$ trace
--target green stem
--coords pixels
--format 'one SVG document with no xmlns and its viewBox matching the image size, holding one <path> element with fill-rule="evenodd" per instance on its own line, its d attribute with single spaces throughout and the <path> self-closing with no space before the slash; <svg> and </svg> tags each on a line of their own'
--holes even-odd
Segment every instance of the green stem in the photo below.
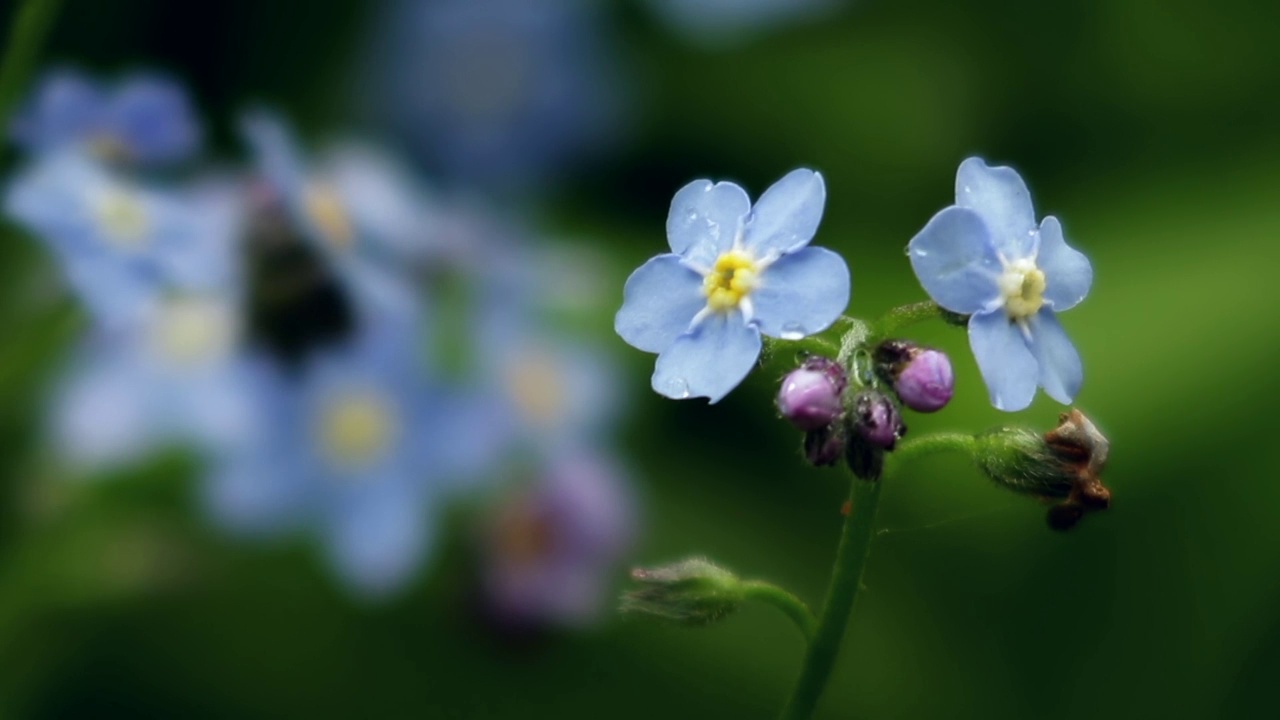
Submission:
<svg viewBox="0 0 1280 720">
<path fill-rule="evenodd" d="M 26 0 L 14 16 L 9 37 L 5 45 L 6 50 L 0 63 L 0 126 L 5 126 L 13 109 L 25 88 L 25 82 L 32 72 L 47 34 L 52 25 L 61 4 L 61 0 Z"/>
<path fill-rule="evenodd" d="M 771 605 L 780 610 L 794 622 L 807 640 L 812 640 L 817 628 L 817 618 L 804 602 L 794 595 L 775 585 L 764 581 L 753 580 L 743 582 L 741 586 L 746 599 L 760 601 Z"/>
<path fill-rule="evenodd" d="M 805 720 L 811 716 L 833 668 L 855 601 L 870 548 L 875 515 L 883 482 L 853 479 L 850 495 L 851 509 L 844 523 L 831 580 L 818 625 L 805 657 L 800 675 L 781 717 L 785 720 Z"/>
<path fill-rule="evenodd" d="M 881 339 L 889 338 L 905 327 L 921 322 L 942 316 L 943 310 L 937 304 L 930 300 L 905 305 L 895 308 L 884 315 L 874 326 L 874 334 L 876 338 Z"/>
<path fill-rule="evenodd" d="M 894 468 L 910 458 L 939 451 L 955 450 L 971 453 L 975 443 L 974 436 L 958 433 L 940 433 L 903 441 L 890 456 L 880 481 L 853 480 L 850 493 L 850 511 L 844 523 L 829 587 L 820 618 L 803 663 L 800 675 L 780 717 L 784 720 L 806 720 L 811 717 L 833 669 L 859 590 L 870 548 L 881 489 Z"/>
</svg>

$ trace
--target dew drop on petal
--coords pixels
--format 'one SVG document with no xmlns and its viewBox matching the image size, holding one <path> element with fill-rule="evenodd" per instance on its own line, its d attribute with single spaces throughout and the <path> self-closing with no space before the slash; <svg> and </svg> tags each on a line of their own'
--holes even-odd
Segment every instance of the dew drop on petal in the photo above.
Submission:
<svg viewBox="0 0 1280 720">
<path fill-rule="evenodd" d="M 805 327 L 799 323 L 793 322 L 789 322 L 782 325 L 780 332 L 780 338 L 786 340 L 798 340 L 804 338 L 808 333 Z"/>
<path fill-rule="evenodd" d="M 663 380 L 662 394 L 677 399 L 685 399 L 691 396 L 687 381 L 683 378 L 673 377 Z"/>
</svg>

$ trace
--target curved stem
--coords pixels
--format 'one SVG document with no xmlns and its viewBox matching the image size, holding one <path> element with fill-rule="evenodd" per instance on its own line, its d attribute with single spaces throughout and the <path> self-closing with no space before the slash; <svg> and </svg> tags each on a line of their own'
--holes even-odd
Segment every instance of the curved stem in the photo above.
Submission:
<svg viewBox="0 0 1280 720">
<path fill-rule="evenodd" d="M 933 301 L 929 300 L 901 306 L 891 310 L 882 317 L 874 326 L 874 333 L 876 338 L 883 339 L 891 336 L 904 327 L 942 316 L 943 309 Z"/>
<path fill-rule="evenodd" d="M 746 599 L 760 601 L 771 605 L 780 610 L 790 618 L 800 630 L 808 642 L 812 640 L 817 628 L 817 618 L 804 602 L 794 595 L 775 585 L 764 581 L 754 580 L 742 582 L 741 586 Z"/>
<path fill-rule="evenodd" d="M 883 482 L 854 479 L 851 485 L 850 499 L 851 509 L 844 523 L 832 577 L 818 625 L 804 660 L 800 676 L 780 717 L 784 720 L 805 720 L 811 716 L 833 668 L 860 585 L 862 573 L 869 553 L 875 516 Z"/>
<path fill-rule="evenodd" d="M 831 579 L 824 605 L 796 684 L 780 717 L 784 720 L 806 720 L 810 718 L 833 669 L 860 587 L 861 579 L 869 553 L 881 488 L 895 468 L 910 458 L 939 451 L 956 450 L 971 454 L 975 441 L 973 436 L 960 433 L 939 433 L 910 439 L 899 444 L 879 481 L 852 480 L 850 494 L 850 511 L 844 523 Z"/>
</svg>

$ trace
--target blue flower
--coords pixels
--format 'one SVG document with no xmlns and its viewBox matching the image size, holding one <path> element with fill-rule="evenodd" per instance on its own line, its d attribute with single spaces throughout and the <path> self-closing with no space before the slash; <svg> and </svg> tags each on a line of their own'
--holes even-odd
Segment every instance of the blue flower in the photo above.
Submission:
<svg viewBox="0 0 1280 720">
<path fill-rule="evenodd" d="M 842 258 L 829 250 L 807 246 L 818 228 L 825 201 L 825 188 L 821 174 L 797 168 L 765 191 L 753 208 L 745 191 L 735 183 L 698 180 L 682 188 L 674 197 L 667 224 L 667 234 L 672 253 L 657 256 L 635 271 L 626 282 L 623 305 L 615 319 L 615 331 L 634 348 L 659 354 L 651 386 L 668 398 L 707 397 L 715 403 L 736 387 L 749 372 L 761 351 L 762 336 L 794 340 L 824 330 L 838 318 L 850 300 L 850 275 Z"/>
<path fill-rule="evenodd" d="M 300 151 L 286 123 L 267 111 L 253 111 L 242 119 L 242 129 L 254 152 L 258 169 L 304 237 L 323 255 L 363 312 L 404 314 L 420 302 L 403 270 L 428 252 L 430 212 L 424 196 L 407 174 L 387 157 L 365 147 L 351 144 L 338 146 L 319 167 L 313 167 Z"/>
<path fill-rule="evenodd" d="M 96 333 L 80 348 L 68 374 L 62 380 L 53 398 L 53 434 L 62 456 L 85 468 L 134 461 L 169 444 L 189 445 L 207 455 L 216 455 L 247 440 L 253 432 L 253 401 L 250 388 L 251 363 L 240 353 L 239 308 L 227 296 L 201 295 L 169 295 L 152 307 L 142 322 L 118 332 Z"/>
<path fill-rule="evenodd" d="M 968 326 L 971 346 L 995 408 L 1013 412 L 1030 406 L 1038 385 L 1055 400 L 1068 405 L 1078 393 L 1084 377 L 1080 358 L 1055 315 L 1076 306 L 1089 292 L 1093 272 L 1087 257 L 1066 245 L 1059 220 L 1050 215 L 1037 225 L 1028 190 L 1018 173 L 1009 167 L 988 167 L 980 158 L 969 158 L 959 166 L 956 182 L 956 204 L 937 213 L 911 241 L 907 249 L 915 272 L 925 290 L 941 307 L 956 313 L 971 315 Z"/>
<path fill-rule="evenodd" d="M 357 103 L 426 159 L 432 171 L 449 179 L 500 190 L 522 189 L 547 178 L 608 140 L 619 113 L 611 59 L 599 39 L 598 10 L 582 0 L 435 0 L 431 2 L 400 0 L 388 4 L 371 40 L 368 78 Z"/>
<path fill-rule="evenodd" d="M 277 373 L 262 376 L 255 392 L 260 401 L 258 435 L 219 457 L 206 486 L 208 504 L 217 518 L 231 529 L 260 535 L 305 527 L 318 535 L 337 574 L 363 595 L 384 596 L 403 586 L 430 555 L 439 506 L 446 493 L 459 488 L 458 478 L 451 477 L 458 436 L 456 402 L 427 381 L 416 361 L 414 339 L 397 323 L 365 325 L 347 345 L 312 358 L 299 377 Z"/>
<path fill-rule="evenodd" d="M 63 68 L 48 72 L 38 86 L 34 96 L 10 124 L 10 135 L 21 148 L 36 154 L 69 148 L 94 151 L 109 159 L 144 165 L 166 164 L 187 159 L 199 148 L 201 129 L 183 88 L 170 78 L 151 72 L 136 73 L 124 79 L 109 91 L 77 71 Z"/>
<path fill-rule="evenodd" d="M 235 246 L 242 211 L 237 194 L 211 186 L 190 192 L 151 188 L 128 180 L 77 151 L 62 151 L 39 157 L 13 179 L 4 196 L 4 210 L 52 249 L 73 288 L 92 315 L 108 328 L 139 320 L 164 293 L 176 290 L 221 291 L 235 281 Z"/>
</svg>

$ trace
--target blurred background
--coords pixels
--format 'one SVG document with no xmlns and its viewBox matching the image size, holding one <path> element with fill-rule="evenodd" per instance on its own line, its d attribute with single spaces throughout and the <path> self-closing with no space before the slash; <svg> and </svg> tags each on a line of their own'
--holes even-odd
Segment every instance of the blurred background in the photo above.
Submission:
<svg viewBox="0 0 1280 720">
<path fill-rule="evenodd" d="M 816 242 L 844 255 L 855 279 L 850 314 L 870 318 L 923 296 L 902 249 L 951 194 L 956 164 L 972 154 L 1019 169 L 1041 215 L 1054 214 L 1096 269 L 1092 296 L 1063 318 L 1086 363 L 1081 406 L 1110 438 L 1113 506 L 1065 534 L 1047 529 L 1042 505 L 996 488 L 958 457 L 938 457 L 908 468 L 887 486 L 863 595 L 819 717 L 1269 717 L 1280 658 L 1280 465 L 1271 448 L 1280 324 L 1270 296 L 1280 234 L 1280 5 L 1263 2 L 751 0 L 433 0 L 354 3 L 288 0 L 188 4 L 67 0 L 9 123 L 0 286 L 0 713 L 5 717 L 773 717 L 799 669 L 802 639 L 775 610 L 751 605 L 719 625 L 697 631 L 620 618 L 612 611 L 628 567 L 705 554 L 746 576 L 771 579 L 818 606 L 834 555 L 845 476 L 803 465 L 797 436 L 770 404 L 785 365 L 758 370 L 720 405 L 664 400 L 648 390 L 653 357 L 627 347 L 611 330 L 627 273 L 662 249 L 670 196 L 692 178 L 734 179 L 755 195 L 795 166 L 821 170 L 830 198 Z M 1048 430 L 1061 409 L 1045 397 L 1016 417 L 991 409 L 963 333 L 935 322 L 915 336 L 952 354 L 958 392 L 945 412 L 907 418 L 913 434 L 1019 423 Z M 16 1 L 0 3 L 0 37 L 12 32 Z M 201 253 L 174 256 L 172 236 Z"/>
</svg>

